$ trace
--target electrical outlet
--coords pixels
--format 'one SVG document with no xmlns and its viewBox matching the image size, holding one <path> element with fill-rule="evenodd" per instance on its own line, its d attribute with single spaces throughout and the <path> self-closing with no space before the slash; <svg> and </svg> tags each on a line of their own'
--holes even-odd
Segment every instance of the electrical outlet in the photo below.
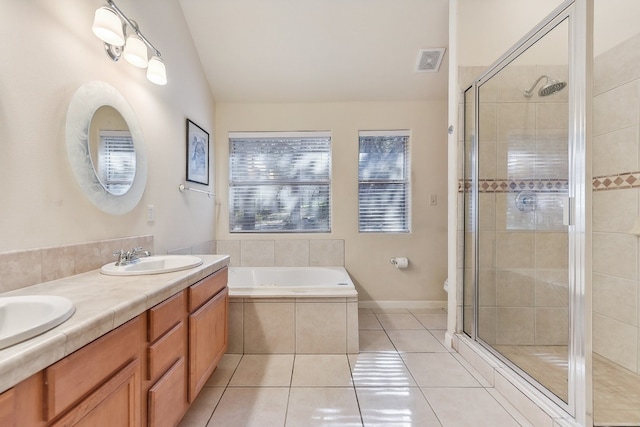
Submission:
<svg viewBox="0 0 640 427">
<path fill-rule="evenodd" d="M 432 194 L 430 195 L 429 196 L 429 204 L 433 206 L 437 205 L 437 196 L 436 194 Z"/>
<path fill-rule="evenodd" d="M 148 205 L 147 208 L 148 208 L 147 215 L 147 221 L 149 222 L 153 222 L 155 218 L 155 206 L 153 205 Z"/>
</svg>

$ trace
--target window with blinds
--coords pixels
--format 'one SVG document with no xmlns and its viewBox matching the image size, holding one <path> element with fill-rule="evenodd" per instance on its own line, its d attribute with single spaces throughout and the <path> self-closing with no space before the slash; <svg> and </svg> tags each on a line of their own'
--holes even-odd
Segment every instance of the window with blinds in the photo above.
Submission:
<svg viewBox="0 0 640 427">
<path fill-rule="evenodd" d="M 229 185 L 229 196 L 230 232 L 329 232 L 331 228 L 331 153 L 330 146 L 331 140 L 329 132 L 298 132 L 270 133 L 229 133 L 230 148 L 229 163 L 230 176 Z"/>
<path fill-rule="evenodd" d="M 135 149 L 130 131 L 110 130 L 100 130 L 99 135 L 100 140 L 98 152 L 98 156 L 97 175 L 105 189 L 110 193 L 116 195 L 121 195 L 126 193 L 130 188 L 135 177 L 136 159 Z"/>
<path fill-rule="evenodd" d="M 375 131 L 373 132 L 359 132 L 359 232 L 410 232 L 410 184 L 409 161 L 409 131 Z"/>
</svg>

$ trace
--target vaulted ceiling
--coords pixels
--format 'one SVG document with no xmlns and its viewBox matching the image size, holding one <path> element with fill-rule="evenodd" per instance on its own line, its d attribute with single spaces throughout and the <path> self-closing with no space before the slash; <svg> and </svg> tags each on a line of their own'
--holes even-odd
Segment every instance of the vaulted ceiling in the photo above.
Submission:
<svg viewBox="0 0 640 427">
<path fill-rule="evenodd" d="M 445 100 L 447 96 L 448 50 L 438 72 L 415 72 L 420 48 L 448 48 L 448 0 L 179 0 L 214 97 L 219 102 L 334 102 L 369 101 Z"/>
</svg>

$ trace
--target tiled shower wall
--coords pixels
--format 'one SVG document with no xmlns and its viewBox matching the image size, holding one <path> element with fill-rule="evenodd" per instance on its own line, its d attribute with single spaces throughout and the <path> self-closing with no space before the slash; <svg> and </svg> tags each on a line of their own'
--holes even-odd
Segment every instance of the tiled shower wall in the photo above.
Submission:
<svg viewBox="0 0 640 427">
<path fill-rule="evenodd" d="M 567 79 L 567 68 L 558 66 L 508 66 L 480 89 L 479 158 L 479 277 L 481 286 L 479 300 L 479 335 L 487 343 L 501 345 L 566 345 L 568 328 L 567 267 L 567 228 L 562 226 L 562 211 L 561 196 L 566 194 L 567 182 L 566 154 L 567 150 L 567 90 L 545 98 L 538 97 L 524 98 L 523 93 L 539 75 L 548 74 L 560 79 Z M 517 204 L 519 194 L 537 197 L 536 209 L 520 209 Z M 470 81 L 479 74 L 477 68 L 461 69 L 461 81 Z M 471 300 L 470 289 L 465 289 L 465 297 Z M 460 211 L 459 225 L 465 213 Z M 461 253 L 457 262 L 463 262 Z M 462 203 L 462 187 L 459 201 Z"/>
<path fill-rule="evenodd" d="M 630 233 L 635 221 L 640 215 L 640 57 L 640 34 L 630 39 L 595 58 L 594 69 L 593 136 L 593 283 L 593 347 L 595 352 L 619 364 L 632 371 L 640 373 L 640 328 L 638 310 L 640 305 L 639 246 L 638 236 Z"/>
</svg>

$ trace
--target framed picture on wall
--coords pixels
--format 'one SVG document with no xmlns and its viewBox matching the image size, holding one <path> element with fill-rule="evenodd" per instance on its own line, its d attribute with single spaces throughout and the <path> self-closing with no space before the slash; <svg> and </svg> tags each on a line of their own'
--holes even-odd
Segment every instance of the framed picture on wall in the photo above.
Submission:
<svg viewBox="0 0 640 427">
<path fill-rule="evenodd" d="M 187 119 L 187 163 L 186 180 L 192 182 L 209 185 L 209 134 L 191 120 Z"/>
</svg>

